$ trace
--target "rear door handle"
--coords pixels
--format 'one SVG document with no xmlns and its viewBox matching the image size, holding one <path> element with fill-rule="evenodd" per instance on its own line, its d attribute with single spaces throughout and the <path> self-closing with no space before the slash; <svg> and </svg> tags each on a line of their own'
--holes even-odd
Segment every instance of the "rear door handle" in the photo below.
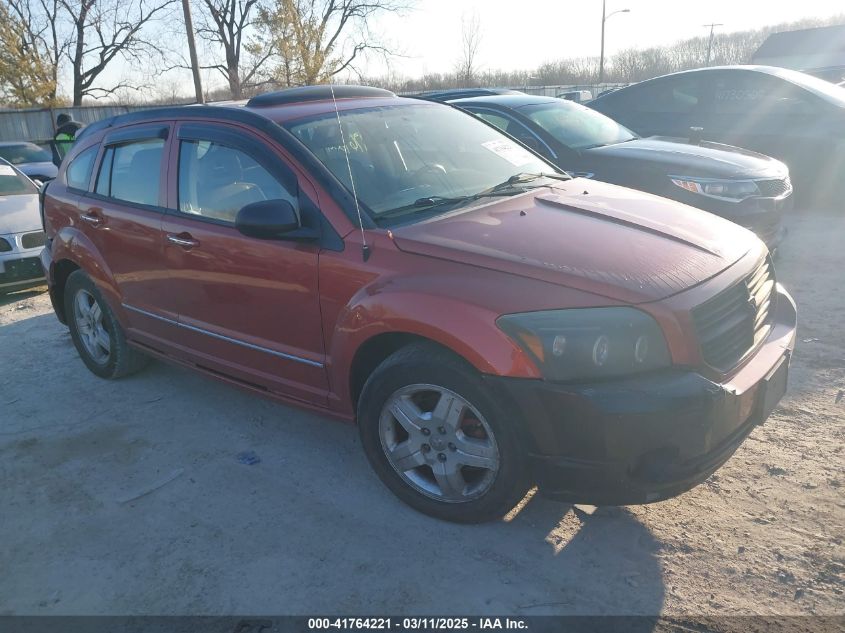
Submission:
<svg viewBox="0 0 845 633">
<path fill-rule="evenodd" d="M 172 243 L 186 249 L 190 249 L 199 246 L 199 241 L 195 239 L 188 233 L 182 233 L 178 234 L 167 234 L 167 240 Z"/>
</svg>

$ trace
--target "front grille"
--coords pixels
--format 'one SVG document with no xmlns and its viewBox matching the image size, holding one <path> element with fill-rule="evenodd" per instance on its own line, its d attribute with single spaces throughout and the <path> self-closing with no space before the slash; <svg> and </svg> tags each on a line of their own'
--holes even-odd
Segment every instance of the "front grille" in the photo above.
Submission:
<svg viewBox="0 0 845 633">
<path fill-rule="evenodd" d="M 770 260 L 766 258 L 746 279 L 693 309 L 692 314 L 703 359 L 709 365 L 720 370 L 726 370 L 732 367 L 762 340 L 767 336 L 771 327 L 769 316 L 773 307 L 775 282 L 774 273 Z"/>
<path fill-rule="evenodd" d="M 0 252 L 8 252 L 12 250 L 12 244 L 4 238 L 0 238 Z"/>
<path fill-rule="evenodd" d="M 37 232 L 29 233 L 22 236 L 22 245 L 24 249 L 34 248 L 45 245 L 46 241 L 46 235 L 42 230 Z"/>
<path fill-rule="evenodd" d="M 758 180 L 756 182 L 762 197 L 768 197 L 775 198 L 780 197 L 792 191 L 792 186 L 789 177 L 782 179 Z"/>
</svg>

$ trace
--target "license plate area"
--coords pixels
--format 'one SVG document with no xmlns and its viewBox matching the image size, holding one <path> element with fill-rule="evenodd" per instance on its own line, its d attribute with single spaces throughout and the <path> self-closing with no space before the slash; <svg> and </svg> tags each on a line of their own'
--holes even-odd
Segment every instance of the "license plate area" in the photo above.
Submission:
<svg viewBox="0 0 845 633">
<path fill-rule="evenodd" d="M 760 386 L 761 393 L 758 402 L 758 415 L 760 423 L 764 422 L 773 411 L 781 399 L 785 394 L 787 389 L 789 360 L 788 356 L 784 356 L 779 362 L 777 366 L 764 378 Z"/>
<path fill-rule="evenodd" d="M 39 258 L 27 258 L 23 259 L 7 261 L 4 263 L 5 275 L 8 281 L 23 280 L 37 278 L 43 276 L 43 272 Z"/>
</svg>

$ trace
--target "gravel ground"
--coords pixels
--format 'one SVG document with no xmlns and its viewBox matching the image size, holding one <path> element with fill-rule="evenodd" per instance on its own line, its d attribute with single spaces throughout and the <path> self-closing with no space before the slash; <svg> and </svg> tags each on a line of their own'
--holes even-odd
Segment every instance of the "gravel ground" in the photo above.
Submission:
<svg viewBox="0 0 845 633">
<path fill-rule="evenodd" d="M 845 292 L 845 216 L 841 212 L 792 218 L 789 236 L 777 260 L 779 278 L 798 299 L 801 323 L 788 394 L 768 423 L 756 429 L 733 458 L 703 485 L 673 500 L 642 507 L 582 508 L 531 498 L 509 520 L 478 526 L 455 526 L 421 516 L 394 499 L 369 470 L 352 426 L 260 399 L 178 368 L 157 364 L 129 379 L 109 383 L 91 376 L 78 358 L 66 330 L 54 319 L 46 294 L 20 293 L 0 301 L 0 544 L 0 614 L 276 614 L 343 613 L 512 614 L 845 615 L 845 512 L 843 442 L 845 438 Z M 261 462 L 249 465 L 237 458 L 243 451 L 254 451 Z"/>
</svg>

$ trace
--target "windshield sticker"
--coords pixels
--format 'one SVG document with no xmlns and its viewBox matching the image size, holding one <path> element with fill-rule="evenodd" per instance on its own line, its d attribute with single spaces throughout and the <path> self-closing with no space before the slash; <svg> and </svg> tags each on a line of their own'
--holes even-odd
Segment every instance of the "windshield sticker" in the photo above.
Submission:
<svg viewBox="0 0 845 633">
<path fill-rule="evenodd" d="M 508 140 L 495 140 L 482 143 L 482 146 L 506 160 L 515 166 L 522 166 L 535 160 L 534 156 L 529 152 L 523 148 Z"/>
<path fill-rule="evenodd" d="M 0 165 L 0 176 L 14 176 L 16 175 L 14 171 L 11 166 L 7 165 Z"/>
</svg>

